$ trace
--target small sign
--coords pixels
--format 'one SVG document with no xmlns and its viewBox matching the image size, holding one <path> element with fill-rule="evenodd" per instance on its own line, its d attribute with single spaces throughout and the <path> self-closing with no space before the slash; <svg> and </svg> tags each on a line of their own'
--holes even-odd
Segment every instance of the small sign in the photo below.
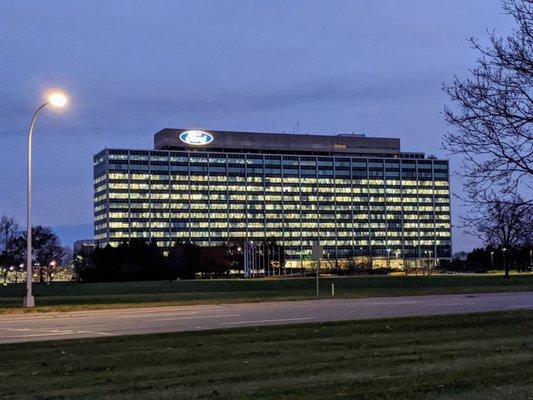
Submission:
<svg viewBox="0 0 533 400">
<path fill-rule="evenodd" d="M 210 143 L 214 140 L 213 135 L 207 132 L 198 130 L 189 130 L 183 132 L 179 135 L 179 139 L 183 142 L 187 144 L 197 146 L 201 146 L 206 145 Z"/>
</svg>

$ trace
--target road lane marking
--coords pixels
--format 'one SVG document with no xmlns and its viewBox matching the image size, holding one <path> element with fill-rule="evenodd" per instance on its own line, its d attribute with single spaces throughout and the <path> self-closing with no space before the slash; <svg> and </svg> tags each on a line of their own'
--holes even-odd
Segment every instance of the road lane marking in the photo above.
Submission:
<svg viewBox="0 0 533 400">
<path fill-rule="evenodd" d="M 32 322 L 36 320 L 43 320 L 56 321 L 60 318 L 62 321 L 83 318 L 94 318 L 99 317 L 106 318 L 106 317 L 118 319 L 138 318 L 154 316 L 179 315 L 192 315 L 200 313 L 201 311 L 176 312 L 168 313 L 169 310 L 163 310 L 168 312 L 167 313 L 159 314 L 155 311 L 152 313 L 146 313 L 136 314 L 132 312 L 124 313 L 128 315 L 120 315 L 119 313 L 93 314 L 89 310 L 87 314 L 79 315 L 70 314 L 49 316 L 43 316 L 12 318 L 0 318 L 0 325 L 3 323 L 28 322 Z"/>
<path fill-rule="evenodd" d="M 241 315 L 239 314 L 222 314 L 218 315 L 200 316 L 192 317 L 188 317 L 170 318 L 152 319 L 148 322 L 163 321 L 176 321 L 180 320 L 199 319 L 211 318 L 228 317 L 237 317 Z"/>
<path fill-rule="evenodd" d="M 30 331 L 30 329 L 28 328 L 0 328 L 0 330 L 10 331 L 21 332 Z"/>
<path fill-rule="evenodd" d="M 393 305 L 414 304 L 420 304 L 423 302 L 419 301 L 408 301 L 388 302 L 376 302 L 368 301 L 366 304 L 362 302 L 359 303 L 359 304 L 351 302 L 350 303 L 340 304 L 343 305 L 349 306 L 358 305 L 365 305 L 363 306 L 372 305 Z"/>
<path fill-rule="evenodd" d="M 119 319 L 136 318 L 144 318 L 170 316 L 176 315 L 177 316 L 184 315 L 182 316 L 191 315 L 195 315 L 201 313 L 199 312 L 184 312 L 168 313 L 164 313 L 160 314 L 153 312 L 155 313 L 150 313 L 136 314 L 117 316 L 113 318 Z"/>
<path fill-rule="evenodd" d="M 82 334 L 86 333 L 91 334 L 95 334 L 105 336 L 113 336 L 113 334 L 111 333 L 96 331 L 76 331 L 76 334 Z"/>
<path fill-rule="evenodd" d="M 72 335 L 72 333 L 68 332 L 64 332 L 66 333 L 50 333 L 32 334 L 26 335 L 10 336 L 6 336 L 0 337 L 0 341 L 11 339 L 18 339 L 25 338 L 40 337 L 57 336 Z"/>
<path fill-rule="evenodd" d="M 219 306 L 208 305 L 200 306 L 194 305 L 175 308 L 172 306 L 164 306 L 157 308 L 150 307 L 142 308 L 132 308 L 95 310 L 67 311 L 59 313 L 55 312 L 48 315 L 27 314 L 23 315 L 17 314 L 0 314 L 0 323 L 21 322 L 29 322 L 37 320 L 50 320 L 93 317 L 105 317 L 112 316 L 125 317 L 128 315 L 137 316 L 139 312 L 148 315 L 160 312 L 173 313 L 182 311 L 188 313 L 192 312 L 197 313 L 225 309 L 234 307 L 224 304 Z M 196 311 L 194 311 L 186 308 L 192 308 Z"/>
<path fill-rule="evenodd" d="M 71 330 L 49 329 L 40 329 L 42 332 L 38 333 L 39 329 L 35 329 L 23 328 L 0 328 L 0 330 L 11 332 L 26 332 L 37 331 L 36 333 L 32 333 L 19 335 L 15 336 L 0 336 L 0 340 L 5 338 L 42 336 L 61 335 L 89 334 L 106 335 L 108 336 L 113 334 L 105 332 L 98 331 L 80 330 Z"/>
<path fill-rule="evenodd" d="M 248 324 L 254 323 L 275 322 L 281 322 L 296 321 L 309 320 L 313 317 L 302 317 L 300 318 L 283 318 L 279 319 L 259 320 L 238 321 L 234 322 L 224 322 L 218 323 L 221 325 L 227 325 Z"/>
<path fill-rule="evenodd" d="M 0 336 L 0 340 L 14 338 L 22 338 L 52 336 L 69 335 L 92 334 L 106 336 L 112 336 L 112 334 L 110 333 L 94 331 L 52 331 L 44 333 L 37 333 L 24 335 L 10 336 Z"/>
</svg>

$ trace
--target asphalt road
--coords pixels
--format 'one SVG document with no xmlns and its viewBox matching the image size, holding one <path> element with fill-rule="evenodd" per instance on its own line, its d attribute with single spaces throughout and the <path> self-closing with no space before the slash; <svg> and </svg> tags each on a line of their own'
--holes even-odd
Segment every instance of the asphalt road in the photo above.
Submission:
<svg viewBox="0 0 533 400">
<path fill-rule="evenodd" d="M 0 343 L 14 343 L 21 342 L 124 335 L 187 331 L 228 328 L 246 326 L 272 325 L 397 317 L 468 313 L 533 308 L 533 292 L 520 292 L 518 293 L 466 294 L 456 295 L 387 297 L 360 299 L 335 299 L 303 301 L 249 303 L 237 304 L 181 306 L 71 312 L 0 315 Z"/>
</svg>

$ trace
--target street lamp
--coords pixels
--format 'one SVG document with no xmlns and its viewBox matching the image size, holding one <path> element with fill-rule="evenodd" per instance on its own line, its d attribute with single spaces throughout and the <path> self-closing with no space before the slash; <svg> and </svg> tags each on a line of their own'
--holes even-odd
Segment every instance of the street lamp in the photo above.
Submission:
<svg viewBox="0 0 533 400">
<path fill-rule="evenodd" d="M 509 272 L 506 263 L 505 256 L 507 249 L 508 248 L 504 248 L 506 247 L 502 248 L 503 255 L 503 259 L 504 275 L 504 279 L 508 279 L 509 277 Z"/>
<path fill-rule="evenodd" d="M 66 95 L 60 92 L 53 92 L 48 96 L 47 101 L 38 107 L 33 115 L 30 125 L 28 135 L 28 154 L 27 177 L 27 266 L 27 277 L 26 294 L 23 301 L 23 307 L 35 307 L 35 301 L 32 292 L 32 224 L 31 220 L 32 212 L 32 139 L 33 131 L 36 121 L 38 115 L 42 109 L 49 105 L 58 108 L 64 107 L 68 101 Z"/>
<path fill-rule="evenodd" d="M 390 257 L 391 249 L 389 248 L 386 249 L 387 253 L 387 268 L 390 269 Z"/>
<path fill-rule="evenodd" d="M 491 260 L 491 269 L 494 270 L 494 251 L 492 251 L 490 252 Z"/>
</svg>

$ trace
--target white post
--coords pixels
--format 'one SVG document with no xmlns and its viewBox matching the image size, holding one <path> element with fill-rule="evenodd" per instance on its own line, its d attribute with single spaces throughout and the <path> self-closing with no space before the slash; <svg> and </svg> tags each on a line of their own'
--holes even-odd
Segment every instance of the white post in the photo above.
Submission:
<svg viewBox="0 0 533 400">
<path fill-rule="evenodd" d="M 319 275 L 320 261 L 323 257 L 323 249 L 320 245 L 318 241 L 314 241 L 312 247 L 312 259 L 316 260 L 316 296 L 318 299 L 319 295 Z"/>
<path fill-rule="evenodd" d="M 315 262 L 316 268 L 316 296 L 317 298 L 319 293 L 318 286 L 318 270 L 320 267 L 320 261 L 316 260 Z"/>
<path fill-rule="evenodd" d="M 253 243 L 253 241 L 251 241 L 251 271 L 252 277 L 255 277 L 256 260 L 255 259 L 255 246 Z"/>
<path fill-rule="evenodd" d="M 246 245 L 246 241 L 244 241 L 243 244 L 243 261 L 244 277 L 246 278 L 248 277 L 247 266 L 247 258 Z"/>
</svg>

